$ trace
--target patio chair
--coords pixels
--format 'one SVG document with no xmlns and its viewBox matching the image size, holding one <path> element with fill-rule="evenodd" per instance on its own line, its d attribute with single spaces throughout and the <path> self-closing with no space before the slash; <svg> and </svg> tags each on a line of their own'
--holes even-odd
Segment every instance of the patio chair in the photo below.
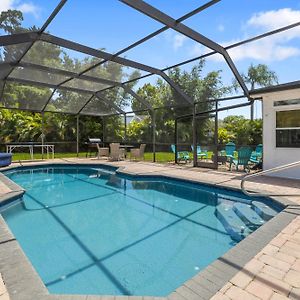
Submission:
<svg viewBox="0 0 300 300">
<path fill-rule="evenodd" d="M 186 164 L 189 160 L 190 161 L 189 153 L 186 151 L 178 151 L 177 154 L 177 159 L 178 161 L 182 161 L 182 160 L 186 162 Z M 174 154 L 176 153 L 175 149 L 175 145 L 173 143 L 171 146 L 171 149 Z"/>
<path fill-rule="evenodd" d="M 4 167 L 10 165 L 12 160 L 12 154 L 10 153 L 0 153 L 0 167 Z"/>
<path fill-rule="evenodd" d="M 262 161 L 263 151 L 263 146 L 264 145 L 261 144 L 257 145 L 255 151 L 252 152 L 250 159 L 251 162 L 257 164 L 261 162 Z"/>
<path fill-rule="evenodd" d="M 235 153 L 236 147 L 234 143 L 232 142 L 230 142 L 225 145 L 225 154 L 227 158 L 227 161 L 231 164 L 233 159 L 235 158 Z"/>
<path fill-rule="evenodd" d="M 206 160 L 208 157 L 207 150 L 203 150 L 202 152 L 201 147 L 202 146 L 197 146 L 197 157 L 201 159 L 205 158 Z M 194 151 L 194 148 L 192 144 L 191 147 L 192 151 Z"/>
<path fill-rule="evenodd" d="M 96 144 L 98 152 L 97 158 L 100 159 L 100 157 L 108 157 L 109 155 L 109 148 L 105 147 L 100 147 L 98 143 Z"/>
<path fill-rule="evenodd" d="M 225 147 L 226 156 L 233 156 L 234 154 L 234 152 L 236 148 L 235 144 L 232 142 L 230 142 L 226 144 Z"/>
<path fill-rule="evenodd" d="M 110 154 L 109 159 L 112 161 L 118 161 L 125 158 L 125 154 L 124 149 L 120 149 L 120 143 L 111 143 L 110 146 Z"/>
<path fill-rule="evenodd" d="M 144 159 L 144 153 L 146 145 L 147 144 L 142 144 L 141 143 L 140 148 L 135 148 L 130 150 L 131 156 L 130 154 L 130 159 L 134 158 L 135 159 Z"/>
<path fill-rule="evenodd" d="M 249 164 L 252 151 L 250 147 L 241 147 L 238 151 L 238 155 L 237 159 L 233 158 L 230 162 L 230 170 L 232 169 L 232 165 L 233 163 L 236 167 L 236 171 L 237 170 L 240 165 L 244 167 L 244 171 L 246 171 L 247 168 L 248 172 L 250 168 Z"/>
</svg>

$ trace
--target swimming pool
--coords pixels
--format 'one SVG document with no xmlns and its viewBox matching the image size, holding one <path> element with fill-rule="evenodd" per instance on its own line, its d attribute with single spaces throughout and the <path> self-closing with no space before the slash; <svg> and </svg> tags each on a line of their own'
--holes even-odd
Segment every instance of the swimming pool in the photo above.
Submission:
<svg viewBox="0 0 300 300">
<path fill-rule="evenodd" d="M 161 177 L 132 177 L 116 174 L 115 169 L 101 166 L 53 166 L 39 168 L 25 168 L 6 172 L 6 175 L 26 190 L 22 201 L 2 209 L 2 215 L 46 286 L 50 293 L 67 294 L 143 295 L 156 296 L 166 296 L 217 258 L 221 256 L 239 241 L 282 209 L 266 199 L 250 199 L 238 192 Z"/>
</svg>

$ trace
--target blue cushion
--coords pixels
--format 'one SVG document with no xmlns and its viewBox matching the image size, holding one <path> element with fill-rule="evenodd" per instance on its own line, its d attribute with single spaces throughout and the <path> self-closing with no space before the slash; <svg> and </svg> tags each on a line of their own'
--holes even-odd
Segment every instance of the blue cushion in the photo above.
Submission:
<svg viewBox="0 0 300 300">
<path fill-rule="evenodd" d="M 12 154 L 10 153 L 0 153 L 0 159 L 3 158 L 11 158 L 12 156 Z"/>
<path fill-rule="evenodd" d="M 12 154 L 10 153 L 0 153 L 0 167 L 4 167 L 10 165 L 12 160 Z"/>
</svg>

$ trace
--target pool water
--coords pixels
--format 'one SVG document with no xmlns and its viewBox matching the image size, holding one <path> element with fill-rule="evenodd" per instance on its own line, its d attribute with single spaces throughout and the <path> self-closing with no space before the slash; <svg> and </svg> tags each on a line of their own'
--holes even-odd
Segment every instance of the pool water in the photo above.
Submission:
<svg viewBox="0 0 300 300">
<path fill-rule="evenodd" d="M 245 236 L 257 228 L 240 215 L 232 216 L 234 205 L 238 203 L 248 211 L 252 201 L 240 193 L 177 180 L 158 178 L 129 177 L 116 174 L 113 168 L 78 166 L 54 166 L 10 171 L 5 174 L 26 190 L 22 201 L 3 209 L 2 215 L 50 293 L 65 294 L 139 295 L 166 296 L 209 264 L 226 252 Z M 266 202 L 268 208 L 276 212 L 280 210 Z M 230 230 L 241 233 L 235 236 Z M 267 220 L 257 219 L 262 223 Z"/>
</svg>

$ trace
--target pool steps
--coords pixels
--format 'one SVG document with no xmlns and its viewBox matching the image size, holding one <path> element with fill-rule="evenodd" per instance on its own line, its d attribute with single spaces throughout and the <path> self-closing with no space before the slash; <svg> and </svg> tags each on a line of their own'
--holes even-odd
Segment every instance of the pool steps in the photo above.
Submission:
<svg viewBox="0 0 300 300">
<path fill-rule="evenodd" d="M 250 204 L 246 203 L 236 202 L 233 204 L 221 203 L 216 207 L 215 214 L 233 240 L 238 241 L 242 240 L 246 236 L 252 232 L 271 218 L 276 215 L 276 211 L 271 208 L 262 202 L 254 201 Z"/>
<path fill-rule="evenodd" d="M 251 228 L 254 227 L 254 229 L 260 226 L 265 222 L 260 216 L 252 207 L 251 205 L 242 203 L 235 203 L 233 206 L 233 210 L 243 221 L 247 226 Z"/>
<path fill-rule="evenodd" d="M 225 204 L 222 204 L 218 205 L 215 211 L 216 216 L 220 221 L 226 230 L 233 240 L 237 241 L 241 240 L 251 232 L 249 228 L 246 225 L 237 215 L 233 210 L 231 206 Z"/>
<path fill-rule="evenodd" d="M 275 216 L 278 213 L 275 210 L 265 204 L 261 202 L 255 201 L 253 201 L 252 204 L 254 208 L 254 209 L 263 219 L 268 220 Z"/>
</svg>

